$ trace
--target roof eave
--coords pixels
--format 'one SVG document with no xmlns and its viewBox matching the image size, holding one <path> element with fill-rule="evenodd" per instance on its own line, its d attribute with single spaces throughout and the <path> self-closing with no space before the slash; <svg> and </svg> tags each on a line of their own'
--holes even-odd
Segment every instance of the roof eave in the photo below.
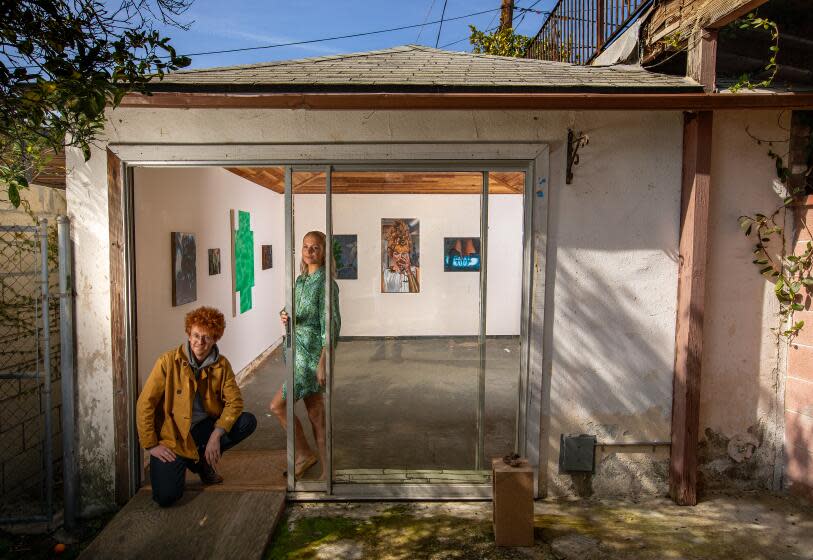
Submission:
<svg viewBox="0 0 813 560">
<path fill-rule="evenodd" d="M 813 92 L 797 93 L 748 93 L 726 94 L 676 90 L 670 87 L 669 92 L 621 92 L 605 93 L 594 91 L 580 92 L 568 91 L 546 92 L 403 92 L 282 92 L 240 93 L 218 92 L 156 92 L 151 95 L 129 94 L 122 100 L 121 107 L 167 108 L 246 109 L 368 110 L 618 110 L 707 110 L 740 109 L 813 109 Z"/>
<path fill-rule="evenodd" d="M 459 93 L 484 95 L 489 94 L 545 94 L 586 93 L 607 94 L 638 93 L 642 94 L 703 92 L 703 87 L 697 84 L 689 83 L 683 85 L 651 85 L 629 86 L 603 85 L 590 86 L 580 85 L 561 85 L 551 86 L 541 85 L 465 84 L 461 85 L 425 83 L 403 84 L 324 83 L 302 84 L 287 84 L 205 83 L 177 83 L 158 82 L 148 85 L 148 91 L 152 93 L 233 94 L 299 94 L 303 95 L 318 94 L 448 94 Z"/>
</svg>

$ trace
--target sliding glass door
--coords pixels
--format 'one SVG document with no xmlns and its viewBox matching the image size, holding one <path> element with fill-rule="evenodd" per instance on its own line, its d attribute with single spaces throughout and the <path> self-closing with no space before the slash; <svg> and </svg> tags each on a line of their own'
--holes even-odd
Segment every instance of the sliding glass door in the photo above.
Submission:
<svg viewBox="0 0 813 560">
<path fill-rule="evenodd" d="M 323 283 L 318 292 L 326 380 L 318 398 L 304 399 L 289 409 L 289 427 L 297 415 L 303 423 L 313 421 L 313 401 L 321 399 L 325 415 L 325 443 L 309 439 L 306 446 L 319 454 L 320 463 L 297 476 L 296 467 L 303 459 L 292 430 L 288 431 L 289 490 L 350 495 L 434 495 L 440 487 L 449 495 L 452 489 L 488 488 L 491 459 L 517 451 L 527 371 L 527 343 L 522 326 L 526 291 L 527 166 L 419 163 L 392 165 L 286 167 L 286 308 L 294 320 L 289 338 L 288 387 L 303 373 L 295 351 L 307 352 L 295 338 L 312 334 L 303 330 L 302 276 L 302 249 L 307 231 L 323 232 L 326 252 Z"/>
</svg>

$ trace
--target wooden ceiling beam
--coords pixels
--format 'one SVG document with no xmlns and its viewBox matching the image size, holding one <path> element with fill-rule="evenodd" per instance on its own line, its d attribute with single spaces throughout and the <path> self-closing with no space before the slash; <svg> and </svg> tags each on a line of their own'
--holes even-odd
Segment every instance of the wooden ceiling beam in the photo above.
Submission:
<svg viewBox="0 0 813 560">
<path fill-rule="evenodd" d="M 335 172 L 332 177 L 333 191 L 338 194 L 479 194 L 482 189 L 482 179 L 480 173 L 470 173 L 434 172 L 430 173 L 408 172 Z M 228 167 L 228 171 L 280 194 L 284 194 L 284 174 L 281 167 Z M 522 194 L 524 190 L 524 172 L 494 172 L 490 174 L 490 194 Z M 298 194 L 323 194 L 325 190 L 325 174 L 321 172 L 294 172 L 293 177 L 293 191 Z"/>
</svg>

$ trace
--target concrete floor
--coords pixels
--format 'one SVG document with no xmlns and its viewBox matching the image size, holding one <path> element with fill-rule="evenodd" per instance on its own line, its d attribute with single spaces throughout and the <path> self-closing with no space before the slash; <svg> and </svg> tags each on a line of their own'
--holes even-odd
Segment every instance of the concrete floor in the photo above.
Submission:
<svg viewBox="0 0 813 560">
<path fill-rule="evenodd" d="M 681 507 L 664 498 L 652 498 L 638 502 L 594 499 L 563 501 L 544 500 L 536 502 L 534 509 L 535 545 L 527 548 L 500 548 L 495 546 L 491 524 L 491 503 L 312 503 L 290 504 L 266 552 L 266 558 L 377 558 L 383 560 L 420 558 L 464 560 L 468 559 L 643 560 L 681 559 L 728 560 L 782 560 L 813 559 L 813 505 L 791 497 L 741 492 L 737 495 L 708 495 L 696 507 Z"/>
<path fill-rule="evenodd" d="M 476 342 L 471 338 L 389 339 L 358 339 L 342 341 L 336 349 L 333 402 L 334 432 L 334 469 L 339 470 L 370 469 L 474 469 L 476 449 L 476 416 L 478 404 L 478 350 Z M 487 343 L 487 368 L 485 380 L 484 464 L 490 464 L 490 457 L 505 455 L 513 450 L 519 366 L 519 340 L 513 337 L 489 339 Z M 258 430 L 241 445 L 241 449 L 285 449 L 285 434 L 267 406 L 284 379 L 285 368 L 280 351 L 274 351 L 243 386 L 244 407 L 258 417 Z M 298 402 L 297 413 L 310 433 L 304 406 Z"/>
</svg>

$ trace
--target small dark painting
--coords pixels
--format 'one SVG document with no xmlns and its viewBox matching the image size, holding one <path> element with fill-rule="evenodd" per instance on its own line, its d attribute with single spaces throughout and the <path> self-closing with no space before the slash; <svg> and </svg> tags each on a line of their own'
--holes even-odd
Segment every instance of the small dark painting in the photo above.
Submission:
<svg viewBox="0 0 813 560">
<path fill-rule="evenodd" d="M 272 253 L 272 245 L 261 245 L 262 270 L 269 269 L 273 267 Z"/>
<path fill-rule="evenodd" d="M 220 250 L 218 247 L 213 249 L 208 249 L 208 259 L 209 275 L 217 275 L 221 273 L 221 269 Z"/>
<path fill-rule="evenodd" d="M 173 274 L 172 279 L 172 301 L 173 307 L 196 301 L 196 243 L 194 234 L 177 232 L 172 232 L 171 237 Z"/>
<path fill-rule="evenodd" d="M 338 279 L 358 279 L 358 266 L 357 235 L 353 234 L 351 235 L 333 235 L 334 255 L 336 266 L 336 275 Z"/>
</svg>

